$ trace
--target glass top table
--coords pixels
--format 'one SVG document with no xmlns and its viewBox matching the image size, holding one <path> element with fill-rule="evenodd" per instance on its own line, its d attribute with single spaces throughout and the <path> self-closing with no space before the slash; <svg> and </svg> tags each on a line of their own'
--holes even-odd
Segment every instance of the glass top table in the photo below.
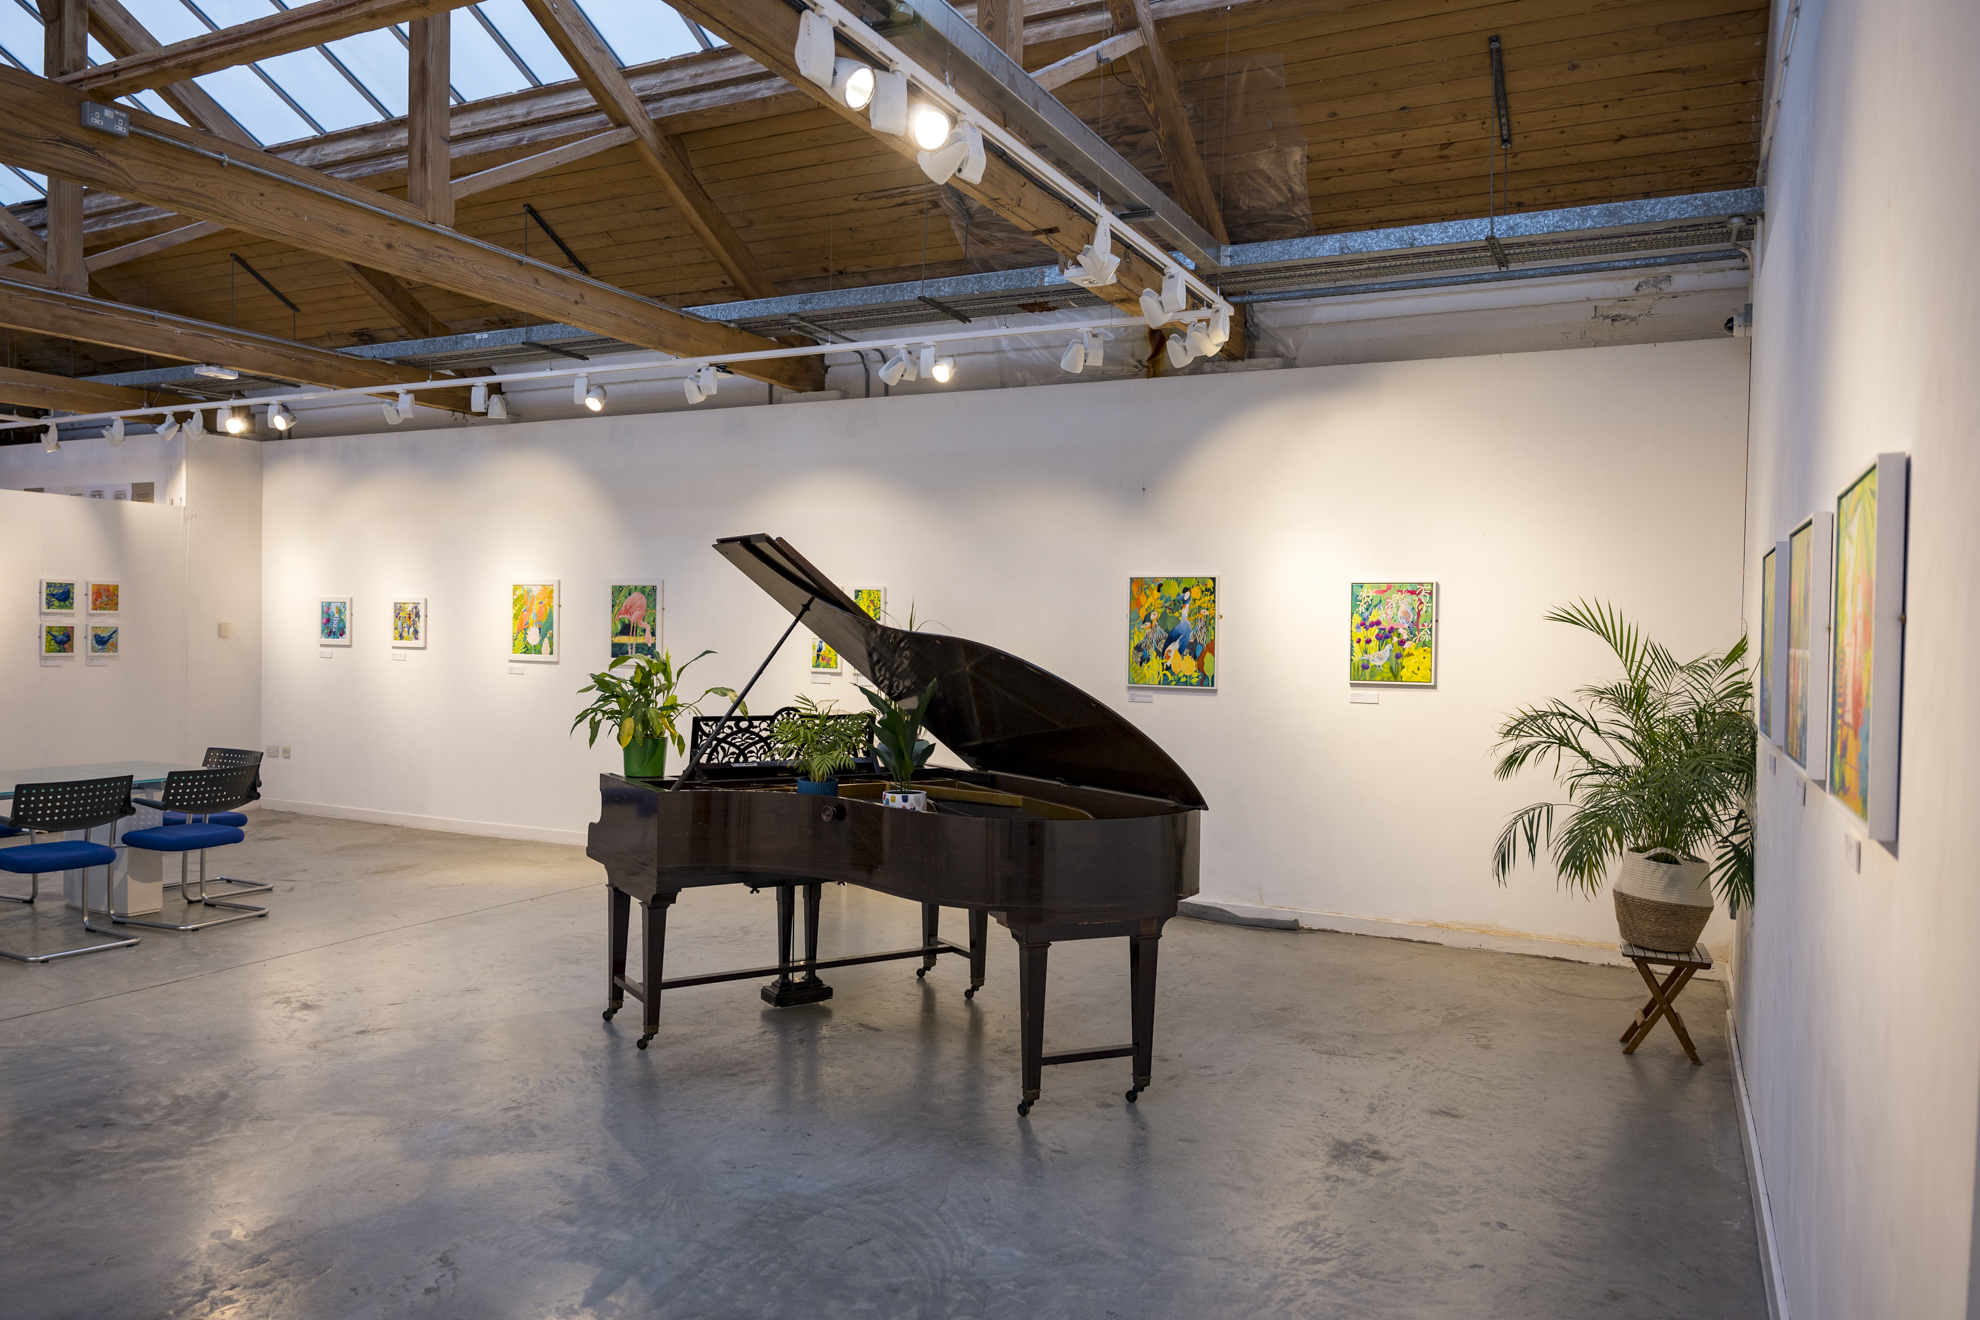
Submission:
<svg viewBox="0 0 1980 1320">
<path fill-rule="evenodd" d="M 110 777 L 131 774 L 134 788 L 162 786 L 169 772 L 202 768 L 197 765 L 144 760 L 125 760 L 16 769 L 0 769 L 0 799 L 11 799 L 16 785 Z"/>
</svg>

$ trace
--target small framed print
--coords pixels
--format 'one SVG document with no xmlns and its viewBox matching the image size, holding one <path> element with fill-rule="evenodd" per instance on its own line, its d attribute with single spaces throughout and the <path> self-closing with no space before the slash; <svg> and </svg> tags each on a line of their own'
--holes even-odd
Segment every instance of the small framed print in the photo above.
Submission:
<svg viewBox="0 0 1980 1320">
<path fill-rule="evenodd" d="M 108 615 L 119 615 L 121 611 L 121 583 L 92 581 L 88 585 L 88 613 L 93 616 Z"/>
<path fill-rule="evenodd" d="M 77 626 L 72 623 L 55 623 L 41 625 L 40 652 L 44 659 L 52 657 L 71 657 L 77 653 Z"/>
<path fill-rule="evenodd" d="M 44 615 L 72 618 L 81 612 L 78 608 L 79 593 L 81 584 L 73 579 L 40 580 L 40 613 Z"/>
<path fill-rule="evenodd" d="M 319 645 L 326 647 L 347 647 L 352 645 L 352 602 L 350 597 L 319 598 Z"/>
<path fill-rule="evenodd" d="M 1435 687 L 1438 622 L 1436 582 L 1355 582 L 1350 584 L 1349 684 L 1355 685 L 1396 685 Z"/>
<path fill-rule="evenodd" d="M 836 651 L 821 639 L 813 637 L 811 647 L 811 661 L 810 670 L 815 675 L 838 675 L 842 673 L 842 663 Z"/>
<path fill-rule="evenodd" d="M 426 598 L 393 598 L 391 624 L 391 647 L 401 649 L 424 649 L 427 644 L 428 610 Z"/>
<path fill-rule="evenodd" d="M 856 604 L 870 617 L 877 621 L 886 622 L 886 590 L 884 586 L 853 587 L 851 594 Z"/>
<path fill-rule="evenodd" d="M 662 583 L 609 583 L 609 654 L 611 658 L 635 657 L 656 658 L 661 646 L 660 629 L 664 604 Z"/>
<path fill-rule="evenodd" d="M 561 589 L 558 580 L 512 582 L 510 590 L 511 632 L 509 658 L 511 662 L 555 663 L 559 660 Z"/>
<path fill-rule="evenodd" d="M 88 629 L 88 656 L 92 658 L 117 656 L 120 652 L 120 624 L 91 622 Z"/>
<path fill-rule="evenodd" d="M 1829 721 L 1825 718 L 1829 683 L 1834 514 L 1821 510 L 1794 529 L 1789 536 L 1788 590 L 1789 610 L 1784 748 L 1810 781 L 1825 785 L 1829 768 L 1827 741 Z"/>
</svg>

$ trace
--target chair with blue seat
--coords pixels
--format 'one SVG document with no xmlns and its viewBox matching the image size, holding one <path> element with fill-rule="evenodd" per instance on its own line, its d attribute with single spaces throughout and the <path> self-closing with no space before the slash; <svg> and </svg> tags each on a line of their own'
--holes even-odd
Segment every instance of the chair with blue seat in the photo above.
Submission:
<svg viewBox="0 0 1980 1320">
<path fill-rule="evenodd" d="M 10 818 L 0 823 L 8 834 L 27 832 L 30 843 L 0 849 L 0 871 L 30 876 L 30 894 L 24 899 L 9 894 L 18 902 L 33 903 L 38 897 L 39 876 L 50 872 L 81 871 L 83 922 L 86 931 L 116 937 L 111 941 L 41 954 L 26 954 L 0 948 L 0 957 L 27 963 L 45 963 L 60 958 L 135 945 L 140 939 L 92 924 L 89 870 L 104 866 L 106 909 L 110 902 L 111 879 L 117 859 L 116 822 L 135 813 L 131 795 L 132 775 L 15 786 Z M 36 843 L 39 834 L 66 834 L 79 831 L 84 838 Z M 98 827 L 108 827 L 108 844 L 90 841 L 89 832 Z"/>
<path fill-rule="evenodd" d="M 213 767 L 169 773 L 159 800 L 137 799 L 137 803 L 180 818 L 180 823 L 127 832 L 122 842 L 130 849 L 161 853 L 178 853 L 181 859 L 180 896 L 189 904 L 232 910 L 230 915 L 184 923 L 112 915 L 114 923 L 180 931 L 193 931 L 216 925 L 265 916 L 267 909 L 212 898 L 205 892 L 207 850 L 243 842 L 246 834 L 239 826 L 214 823 L 210 818 L 253 799 L 259 767 L 249 765 Z M 195 896 L 187 879 L 188 855 L 199 853 L 199 891 Z"/>
<path fill-rule="evenodd" d="M 259 750 L 208 747 L 202 763 L 204 768 L 252 766 L 258 770 L 248 801 L 258 800 L 261 783 L 258 772 L 264 754 Z M 203 816 L 189 816 L 183 812 L 163 812 L 163 824 L 209 823 L 244 828 L 248 819 L 244 813 L 233 811 L 214 812 Z M 223 875 L 213 877 L 207 883 L 234 886 L 223 893 L 222 897 L 237 897 L 255 893 L 272 892 L 272 884 L 249 881 Z M 168 882 L 164 888 L 179 888 L 178 882 Z"/>
</svg>

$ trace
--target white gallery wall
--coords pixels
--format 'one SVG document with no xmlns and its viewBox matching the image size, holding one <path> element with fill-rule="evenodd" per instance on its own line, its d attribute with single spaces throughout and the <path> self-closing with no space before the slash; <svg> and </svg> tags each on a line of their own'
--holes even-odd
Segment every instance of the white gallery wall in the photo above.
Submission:
<svg viewBox="0 0 1980 1320">
<path fill-rule="evenodd" d="M 664 581 L 666 643 L 678 658 L 714 648 L 689 674 L 697 684 L 744 682 L 790 619 L 709 547 L 717 537 L 763 531 L 787 538 L 843 586 L 885 585 L 891 609 L 1029 658 L 1110 702 L 1170 751 L 1206 793 L 1204 895 L 1301 911 L 1614 944 L 1612 909 L 1558 892 L 1546 868 L 1495 886 L 1488 852 L 1507 813 L 1552 791 L 1542 779 L 1497 785 L 1488 768 L 1495 724 L 1511 708 L 1611 675 L 1599 643 L 1540 618 L 1554 603 L 1603 596 L 1686 654 L 1726 645 L 1739 635 L 1747 349 L 1731 340 L 768 407 L 282 442 L 264 446 L 264 738 L 294 749 L 267 772 L 270 799 L 334 814 L 577 843 L 596 814 L 596 772 L 617 768 L 618 748 L 567 735 L 586 673 L 607 663 L 606 594 L 610 582 Z M 1137 573 L 1220 575 L 1219 690 L 1126 701 L 1126 580 Z M 1439 683 L 1435 691 L 1382 690 L 1379 705 L 1350 705 L 1345 670 L 1348 583 L 1368 579 L 1435 579 L 1441 591 Z M 561 663 L 509 665 L 508 584 L 558 578 L 565 592 Z M 821 690 L 858 704 L 850 683 L 814 686 L 802 632 L 774 661 L 750 701 L 759 712 Z M 429 600 L 430 645 L 396 660 L 386 632 L 391 599 L 400 593 Z M 347 595 L 355 599 L 354 645 L 327 651 L 316 644 L 318 599 Z"/>
<path fill-rule="evenodd" d="M 1753 582 L 1764 550 L 1813 511 L 1834 511 L 1836 496 L 1884 450 L 1911 454 L 1899 837 L 1894 847 L 1862 841 L 1863 823 L 1782 755 L 1762 759 L 1756 914 L 1742 926 L 1737 999 L 1739 1036 L 1784 1285 L 1779 1314 L 1809 1320 L 1886 1316 L 1930 1320 L 1980 1314 L 1974 1271 L 1976 1125 L 1980 1123 L 1980 1037 L 1965 1019 L 1980 996 L 1980 778 L 1973 751 L 1980 724 L 1975 657 L 1980 655 L 1980 442 L 1980 280 L 1972 237 L 1980 186 L 1969 130 L 1980 118 L 1980 88 L 1966 65 L 1980 42 L 1980 7 L 1967 0 L 1803 0 L 1767 182 L 1767 223 L 1755 294 L 1751 488 L 1745 568 Z M 1749 617 L 1758 625 L 1757 591 L 1747 591 Z M 1776 61 L 1787 17 L 1776 13 Z"/>
</svg>

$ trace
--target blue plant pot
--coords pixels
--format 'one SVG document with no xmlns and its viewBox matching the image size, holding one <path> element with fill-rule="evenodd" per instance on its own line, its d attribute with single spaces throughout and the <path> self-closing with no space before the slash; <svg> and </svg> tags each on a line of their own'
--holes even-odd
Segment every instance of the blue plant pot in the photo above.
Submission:
<svg viewBox="0 0 1980 1320">
<path fill-rule="evenodd" d="M 839 782 L 835 777 L 816 782 L 802 778 L 796 781 L 796 789 L 799 794 L 825 796 L 839 796 Z"/>
</svg>

